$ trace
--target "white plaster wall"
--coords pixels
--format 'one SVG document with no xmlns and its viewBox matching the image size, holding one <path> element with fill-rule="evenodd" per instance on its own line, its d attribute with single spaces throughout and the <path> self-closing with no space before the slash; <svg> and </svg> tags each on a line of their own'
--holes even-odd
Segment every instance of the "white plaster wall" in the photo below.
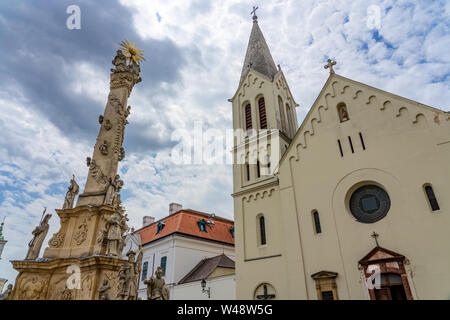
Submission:
<svg viewBox="0 0 450 320">
<path fill-rule="evenodd" d="M 218 277 L 207 281 L 207 285 L 206 288 L 210 287 L 210 298 L 208 298 L 208 294 L 202 292 L 201 284 L 200 281 L 197 281 L 180 285 L 174 287 L 174 294 L 173 299 L 176 300 L 235 300 L 236 298 L 235 279 L 235 275 L 228 275 L 226 276 Z"/>
<path fill-rule="evenodd" d="M 171 297 L 174 297 L 174 285 L 179 281 L 199 263 L 202 259 L 214 257 L 223 253 L 234 260 L 234 247 L 232 246 L 196 239 L 187 238 L 182 236 L 174 235 L 168 237 L 143 246 L 143 263 L 147 261 L 148 265 L 147 280 L 155 273 L 158 266 L 160 266 L 161 257 L 167 256 L 165 281 L 169 288 Z M 141 278 L 141 273 L 139 280 L 139 289 L 138 296 L 145 299 L 147 298 L 146 286 Z"/>
</svg>

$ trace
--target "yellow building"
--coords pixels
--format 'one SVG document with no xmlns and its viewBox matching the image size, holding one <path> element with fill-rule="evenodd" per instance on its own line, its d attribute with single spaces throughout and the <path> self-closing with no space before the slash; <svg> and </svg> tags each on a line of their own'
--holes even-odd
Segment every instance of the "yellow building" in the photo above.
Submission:
<svg viewBox="0 0 450 320">
<path fill-rule="evenodd" d="M 238 299 L 450 299 L 450 256 L 448 252 L 450 238 L 450 113 L 419 103 L 335 74 L 329 61 L 330 75 L 301 125 L 297 126 L 295 102 L 283 73 L 275 64 L 254 15 L 254 20 L 239 86 L 232 99 L 233 127 L 246 131 L 246 138 L 235 140 L 233 173 L 236 246 L 236 282 Z M 267 142 L 251 147 L 257 136 L 252 130 L 269 129 L 261 135 Z M 261 155 L 269 149 L 270 163 L 266 165 Z M 275 146 L 279 148 L 279 156 L 274 154 Z"/>
</svg>

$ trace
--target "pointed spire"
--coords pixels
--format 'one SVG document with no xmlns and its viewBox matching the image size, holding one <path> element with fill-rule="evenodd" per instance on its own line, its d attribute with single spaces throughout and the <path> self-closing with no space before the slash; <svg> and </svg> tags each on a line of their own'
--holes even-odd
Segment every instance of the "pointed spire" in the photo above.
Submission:
<svg viewBox="0 0 450 320">
<path fill-rule="evenodd" d="M 260 29 L 258 25 L 258 21 L 255 12 L 257 8 L 253 8 L 255 9 L 251 12 L 253 15 L 253 25 L 250 36 L 247 50 L 241 74 L 240 82 L 242 82 L 246 72 L 250 68 L 270 78 L 274 76 L 277 72 L 276 66 L 272 57 L 268 46 Z"/>
</svg>

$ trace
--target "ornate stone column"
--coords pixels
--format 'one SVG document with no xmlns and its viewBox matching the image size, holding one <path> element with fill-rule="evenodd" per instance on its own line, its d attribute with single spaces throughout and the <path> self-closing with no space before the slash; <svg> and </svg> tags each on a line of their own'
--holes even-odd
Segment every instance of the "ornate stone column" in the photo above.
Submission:
<svg viewBox="0 0 450 320">
<path fill-rule="evenodd" d="M 130 110 L 127 101 L 135 84 L 141 81 L 139 63 L 142 57 L 135 46 L 124 46 L 125 52 L 118 50 L 112 63 L 115 67 L 111 69 L 110 82 L 110 90 L 104 113 L 99 116 L 100 129 L 92 156 L 86 159 L 89 170 L 84 192 L 79 195 L 76 206 L 72 208 L 73 198 L 78 191 L 78 184 L 64 202 L 63 209 L 55 210 L 60 220 L 60 228 L 49 241 L 42 258 L 11 261 L 14 268 L 19 272 L 11 298 L 21 300 L 32 300 L 65 299 L 70 300 L 99 299 L 98 290 L 106 279 L 111 287 L 109 294 L 112 300 L 116 298 L 118 273 L 120 268 L 126 261 L 121 254 L 123 242 L 120 238 L 128 229 L 126 215 L 121 207 L 120 192 L 123 182 L 117 174 L 118 164 L 126 155 L 122 146 L 125 128 Z M 114 256 L 106 253 L 106 246 L 109 240 L 107 221 L 114 215 L 120 223 L 116 230 L 116 248 Z M 72 185 L 76 184 L 73 178 Z"/>
</svg>

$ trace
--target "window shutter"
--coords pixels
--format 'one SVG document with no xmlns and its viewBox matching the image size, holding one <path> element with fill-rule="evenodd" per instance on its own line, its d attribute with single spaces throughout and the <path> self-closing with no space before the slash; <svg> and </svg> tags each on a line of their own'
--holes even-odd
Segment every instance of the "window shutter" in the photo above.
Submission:
<svg viewBox="0 0 450 320">
<path fill-rule="evenodd" d="M 260 126 L 261 129 L 267 129 L 267 123 L 265 106 L 265 102 L 264 98 L 260 98 L 258 101 L 259 110 Z"/>
<path fill-rule="evenodd" d="M 251 107 L 249 103 L 245 108 L 245 116 L 246 130 L 252 129 L 252 122 L 251 111 Z"/>
<path fill-rule="evenodd" d="M 161 256 L 161 261 L 160 265 L 162 269 L 162 276 L 165 276 L 166 272 L 166 268 L 167 256 L 163 256 L 162 258 Z"/>
</svg>

